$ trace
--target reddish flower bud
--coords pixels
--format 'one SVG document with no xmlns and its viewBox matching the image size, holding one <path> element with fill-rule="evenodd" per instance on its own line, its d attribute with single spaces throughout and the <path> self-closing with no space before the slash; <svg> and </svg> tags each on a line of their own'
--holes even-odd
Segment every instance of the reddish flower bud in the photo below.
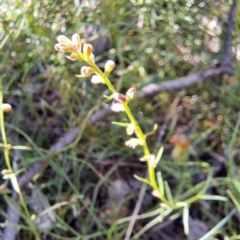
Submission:
<svg viewBox="0 0 240 240">
<path fill-rule="evenodd" d="M 94 73 L 94 71 L 91 67 L 85 66 L 84 65 L 81 69 L 81 74 L 86 77 L 87 76 L 88 76 Z"/>
<path fill-rule="evenodd" d="M 116 91 L 113 95 L 114 99 L 119 102 L 122 103 L 126 102 L 127 100 L 126 96 L 117 92 Z"/>
<path fill-rule="evenodd" d="M 65 52 L 74 52 L 75 50 L 74 45 L 73 47 L 72 41 L 63 35 L 61 35 L 57 37 L 57 39 L 59 43 L 55 45 L 55 49 L 58 51 Z"/>
<path fill-rule="evenodd" d="M 126 92 L 126 96 L 129 97 L 127 98 L 131 100 L 131 98 L 132 100 L 135 94 L 136 90 L 134 87 L 132 87 Z"/>
<path fill-rule="evenodd" d="M 57 44 L 56 43 L 55 48 L 57 51 L 66 52 L 74 52 L 75 50 L 73 46 L 71 45 L 70 45 L 63 43 L 59 43 L 61 44 Z"/>
<path fill-rule="evenodd" d="M 61 48 L 59 43 L 58 43 L 56 44 L 55 45 L 55 49 L 56 51 L 60 51 Z"/>
<path fill-rule="evenodd" d="M 83 48 L 83 54 L 87 57 L 89 57 L 92 53 L 92 49 L 93 49 L 91 44 L 84 43 Z"/>
</svg>

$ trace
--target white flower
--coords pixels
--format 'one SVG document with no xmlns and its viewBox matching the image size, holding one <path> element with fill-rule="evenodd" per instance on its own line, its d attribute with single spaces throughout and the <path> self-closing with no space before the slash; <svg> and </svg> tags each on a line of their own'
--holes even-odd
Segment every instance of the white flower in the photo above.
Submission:
<svg viewBox="0 0 240 240">
<path fill-rule="evenodd" d="M 143 156 L 145 157 L 140 158 L 140 161 L 144 161 L 149 162 L 147 161 L 154 162 L 155 158 L 155 155 L 151 154 L 152 155 Z"/>
<path fill-rule="evenodd" d="M 5 112 L 10 112 L 12 109 L 11 105 L 7 103 L 2 103 L 4 104 L 0 105 L 0 109 L 4 110 L 2 111 Z"/>
<path fill-rule="evenodd" d="M 125 111 L 124 107 L 121 103 L 117 102 L 115 103 L 113 103 L 112 107 L 111 105 L 111 110 L 115 112 L 124 112 Z"/>
<path fill-rule="evenodd" d="M 93 68 L 87 66 L 83 66 L 81 69 L 81 75 L 86 76 L 86 77 L 92 74 L 93 72 L 94 74 L 94 72 Z"/>
<path fill-rule="evenodd" d="M 133 124 L 129 124 L 127 128 L 126 129 L 127 136 L 128 134 L 129 136 L 133 134 L 135 129 L 135 125 Z"/>
<path fill-rule="evenodd" d="M 143 145 L 143 141 L 139 139 L 135 138 L 133 138 L 129 139 L 129 140 L 125 142 L 125 145 L 131 148 L 135 149 L 135 147 L 139 145 Z"/>
<path fill-rule="evenodd" d="M 104 84 L 105 83 L 101 76 L 97 75 L 93 75 L 91 81 L 91 83 L 96 84 Z"/>
<path fill-rule="evenodd" d="M 3 179 L 10 179 L 11 182 L 13 187 L 18 194 L 20 190 L 19 187 L 16 176 L 11 171 L 7 169 L 5 169 L 1 171 L 2 176 L 3 174 Z"/>
<path fill-rule="evenodd" d="M 115 66 L 115 62 L 111 60 L 108 60 L 105 65 L 105 72 L 106 72 L 110 73 L 114 68 Z"/>
<path fill-rule="evenodd" d="M 76 33 L 72 35 L 72 44 L 76 47 L 80 49 L 81 49 L 81 42 L 79 34 Z"/>
</svg>

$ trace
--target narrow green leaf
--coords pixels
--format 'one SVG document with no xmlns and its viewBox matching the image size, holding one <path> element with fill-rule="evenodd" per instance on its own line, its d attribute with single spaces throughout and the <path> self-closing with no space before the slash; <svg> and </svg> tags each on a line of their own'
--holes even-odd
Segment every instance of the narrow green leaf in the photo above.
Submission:
<svg viewBox="0 0 240 240">
<path fill-rule="evenodd" d="M 168 209 L 159 214 L 159 216 L 158 216 L 151 221 L 143 227 L 137 232 L 138 233 L 134 235 L 131 239 L 135 240 L 139 240 L 141 236 L 142 235 L 147 231 L 153 227 L 157 224 L 161 223 L 161 222 L 171 214 L 172 210 L 173 209 Z M 171 220 L 173 220 L 180 216 L 177 214 L 175 214 L 171 216 Z"/>
<path fill-rule="evenodd" d="M 151 186 L 151 184 L 149 180 L 143 178 L 136 175 L 133 176 L 139 181 L 142 182 Z"/>
<path fill-rule="evenodd" d="M 189 209 L 188 205 L 187 205 L 183 207 L 183 219 L 184 233 L 187 235 L 189 235 Z"/>
<path fill-rule="evenodd" d="M 222 230 L 223 226 L 228 223 L 232 216 L 237 212 L 237 208 L 234 208 L 231 212 L 216 225 L 207 233 L 198 240 L 204 240 L 211 239 L 211 238 L 217 231 Z"/>
<path fill-rule="evenodd" d="M 171 205 L 174 205 L 174 203 L 171 191 L 167 182 L 165 180 L 164 184 L 165 186 L 166 196 Z"/>
<path fill-rule="evenodd" d="M 131 124 L 129 123 L 115 122 L 114 122 L 112 120 L 112 124 L 122 127 L 127 127 Z"/>
<path fill-rule="evenodd" d="M 229 189 L 228 188 L 227 192 L 229 196 L 237 208 L 240 215 L 240 205 L 238 201 Z"/>
<path fill-rule="evenodd" d="M 87 76 L 79 75 L 74 75 L 78 78 L 85 78 Z"/>
<path fill-rule="evenodd" d="M 208 175 L 207 179 L 203 188 L 202 190 L 201 188 L 201 192 L 200 190 L 199 195 L 202 194 L 204 194 L 211 184 L 213 172 L 212 170 Z"/>
<path fill-rule="evenodd" d="M 205 200 L 212 200 L 223 201 L 227 201 L 227 199 L 228 198 L 217 195 L 211 195 L 205 194 L 201 196 L 200 195 L 200 199 Z"/>
<path fill-rule="evenodd" d="M 235 175 L 234 173 L 235 171 L 235 164 L 232 152 L 233 152 L 233 150 L 236 146 L 238 140 L 240 124 L 240 117 L 239 117 L 236 125 L 235 126 L 231 139 L 229 144 L 228 151 L 228 176 L 233 179 L 234 179 Z"/>
<path fill-rule="evenodd" d="M 154 161 L 157 165 L 161 159 L 163 152 L 164 148 L 161 146 L 156 157 Z"/>
<path fill-rule="evenodd" d="M 158 126 L 159 125 L 155 124 L 154 123 L 153 130 L 145 134 L 146 136 L 150 136 L 151 135 L 157 130 Z"/>
<path fill-rule="evenodd" d="M 62 201 L 64 202 L 60 202 L 53 205 L 47 208 L 43 211 L 38 214 L 38 217 L 45 216 L 43 215 L 48 214 L 59 208 L 63 207 L 61 206 L 69 205 L 69 202 L 67 201 Z"/>
<path fill-rule="evenodd" d="M 103 95 L 103 97 L 109 100 L 113 99 L 113 95 L 107 96 L 108 95 Z"/>
<path fill-rule="evenodd" d="M 159 188 L 159 191 L 162 196 L 164 196 L 164 184 L 162 176 L 160 172 L 157 172 L 157 180 Z"/>
</svg>

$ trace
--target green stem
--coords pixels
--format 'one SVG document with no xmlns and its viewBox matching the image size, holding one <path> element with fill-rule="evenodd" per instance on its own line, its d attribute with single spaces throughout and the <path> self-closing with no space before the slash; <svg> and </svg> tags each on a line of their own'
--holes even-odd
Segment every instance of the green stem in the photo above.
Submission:
<svg viewBox="0 0 240 240">
<path fill-rule="evenodd" d="M 104 79 L 105 83 L 112 93 L 116 92 L 116 90 L 106 75 L 99 69 L 97 65 L 88 58 L 84 56 L 82 52 L 81 51 L 77 51 L 77 52 L 83 61 L 84 61 L 95 70 L 96 73 L 98 74 Z"/>
<path fill-rule="evenodd" d="M 136 119 L 132 113 L 131 109 L 128 107 L 128 103 L 121 103 L 124 107 L 126 113 L 131 123 L 134 124 L 135 128 L 135 133 L 138 138 L 138 139 L 142 140 L 143 143 L 142 148 L 143 146 L 144 155 L 146 156 L 150 156 L 150 153 L 149 148 L 146 141 L 146 137 L 143 132 Z M 78 52 L 79 56 L 91 67 L 92 67 L 97 74 L 102 77 L 102 78 L 109 89 L 112 93 L 113 93 L 117 92 L 115 88 L 112 84 L 108 77 L 102 72 L 96 64 L 79 51 Z M 158 192 L 159 192 L 159 187 L 158 187 L 155 175 L 155 168 L 154 164 L 150 161 L 147 162 L 148 168 L 148 172 L 150 183 L 151 183 L 151 187 Z M 160 200 L 162 201 L 166 204 L 169 205 L 169 204 L 165 197 L 161 195 Z"/>
<path fill-rule="evenodd" d="M 11 173 L 12 174 L 12 178 L 14 178 L 14 181 L 17 185 L 18 192 L 19 198 L 24 209 L 26 216 L 27 214 L 28 219 L 27 221 L 31 229 L 35 236 L 35 238 L 36 240 L 40 240 L 40 237 L 35 225 L 31 219 L 31 217 L 25 202 L 19 185 L 17 179 L 16 175 L 14 173 L 12 168 L 9 154 L 9 150 L 7 138 L 4 123 L 4 112 L 1 108 L 0 110 L 0 123 L 1 133 L 3 141 L 4 149 L 4 155 L 6 164 L 8 169 Z M 3 95 L 2 78 L 0 81 L 0 107 L 3 103 Z"/>
</svg>

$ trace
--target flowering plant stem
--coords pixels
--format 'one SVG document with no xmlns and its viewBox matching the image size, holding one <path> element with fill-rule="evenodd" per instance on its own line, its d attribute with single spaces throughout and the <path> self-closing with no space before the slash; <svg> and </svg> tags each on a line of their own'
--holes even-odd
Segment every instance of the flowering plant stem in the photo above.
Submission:
<svg viewBox="0 0 240 240">
<path fill-rule="evenodd" d="M 128 105 L 129 101 L 133 98 L 135 91 L 133 87 L 129 89 L 125 95 L 118 93 L 114 86 L 112 84 L 108 77 L 108 76 L 113 69 L 115 64 L 112 60 L 108 60 L 105 65 L 104 73 L 95 63 L 94 56 L 92 52 L 92 45 L 85 43 L 82 48 L 81 40 L 79 35 L 75 33 L 72 37 L 72 40 L 63 35 L 57 36 L 58 43 L 54 45 L 56 50 L 67 53 L 72 53 L 66 57 L 73 61 L 82 59 L 82 60 L 89 65 L 81 68 L 81 75 L 75 75 L 78 77 L 86 77 L 94 74 L 91 81 L 94 84 L 98 84 L 105 83 L 109 89 L 113 94 L 107 98 L 112 99 L 113 97 L 115 101 L 112 106 L 112 110 L 117 111 L 125 111 L 130 121 L 126 130 L 128 135 L 132 135 L 135 131 L 136 138 L 132 138 L 125 142 L 126 145 L 132 148 L 134 148 L 139 145 L 143 147 L 144 157 L 140 160 L 146 161 L 148 168 L 148 176 L 149 180 L 141 178 L 136 176 L 136 178 L 152 187 L 154 195 L 160 199 L 166 206 L 174 207 L 174 203 L 170 202 L 165 196 L 163 188 L 164 188 L 163 184 L 159 187 L 157 183 L 155 173 L 156 161 L 160 161 L 150 154 L 149 148 L 146 141 L 147 136 L 143 132 L 132 112 Z"/>
<path fill-rule="evenodd" d="M 41 239 L 36 227 L 32 220 L 26 204 L 22 193 L 16 176 L 11 165 L 10 157 L 9 152 L 11 148 L 11 145 L 8 144 L 5 128 L 4 119 L 4 111 L 2 107 L 0 107 L 0 126 L 3 143 L 4 155 L 5 160 L 13 187 L 17 192 L 19 196 L 20 201 L 23 208 L 27 217 L 27 221 L 29 225 L 30 228 L 35 236 L 35 238 L 36 240 L 40 240 Z M 0 106 L 4 105 L 3 104 L 3 92 L 2 79 L 0 79 Z"/>
<path fill-rule="evenodd" d="M 146 137 L 143 132 L 136 119 L 132 113 L 131 109 L 128 106 L 128 104 L 123 102 L 122 104 L 127 115 L 130 121 L 135 127 L 135 133 L 139 140 L 140 140 L 144 143 L 142 145 L 144 153 L 145 156 L 149 156 L 151 155 L 146 141 Z M 115 88 L 112 84 L 108 77 L 104 74 L 104 72 L 100 70 L 98 66 L 81 52 L 81 50 L 77 50 L 77 52 L 80 58 L 84 61 L 91 67 L 94 69 L 95 73 L 97 73 L 102 78 L 109 89 L 112 93 L 113 93 L 117 92 Z M 150 162 L 152 161 L 147 161 L 148 170 L 148 174 L 151 187 L 156 191 L 159 192 L 159 188 L 156 181 L 155 173 L 155 169 L 154 164 Z M 169 205 L 169 203 L 165 197 L 161 194 L 159 194 L 159 197 L 161 201 L 168 205 Z"/>
<path fill-rule="evenodd" d="M 130 123 L 114 123 L 123 127 L 127 126 L 126 131 L 129 136 L 135 133 L 136 137 L 128 140 L 125 144 L 129 147 L 134 148 L 139 145 L 143 147 L 144 156 L 139 160 L 146 161 L 148 169 L 148 179 L 145 179 L 138 176 L 135 176 L 138 180 L 149 185 L 153 188 L 153 195 L 162 201 L 162 206 L 167 211 L 171 210 L 168 214 L 174 209 L 183 209 L 185 214 L 183 214 L 184 226 L 187 233 L 188 229 L 188 221 L 186 221 L 188 214 L 188 205 L 202 198 L 206 188 L 203 188 L 202 191 L 198 192 L 192 197 L 180 202 L 173 197 L 171 190 L 167 182 L 163 181 L 161 173 L 155 174 L 155 168 L 161 158 L 162 150 L 161 147 L 156 157 L 151 154 L 146 140 L 151 133 L 156 130 L 155 126 L 152 132 L 144 134 L 142 130 L 128 105 L 129 101 L 133 98 L 135 91 L 133 87 L 128 90 L 125 96 L 117 91 L 109 79 L 108 76 L 114 68 L 115 64 L 111 59 L 107 61 L 104 68 L 104 73 L 95 63 L 94 56 L 92 52 L 92 46 L 86 43 L 82 46 L 79 34 L 74 34 L 71 40 L 63 35 L 57 37 L 58 42 L 55 46 L 55 50 L 66 53 L 72 53 L 66 57 L 73 61 L 82 59 L 89 66 L 83 66 L 81 69 L 81 75 L 75 75 L 79 78 L 86 77 L 93 75 L 91 81 L 94 84 L 106 84 L 112 94 L 105 97 L 109 99 L 114 99 L 111 109 L 116 112 L 123 111 L 125 112 L 129 119 Z M 206 186 L 210 186 L 208 180 Z M 210 180 L 211 174 L 209 178 Z"/>
</svg>

